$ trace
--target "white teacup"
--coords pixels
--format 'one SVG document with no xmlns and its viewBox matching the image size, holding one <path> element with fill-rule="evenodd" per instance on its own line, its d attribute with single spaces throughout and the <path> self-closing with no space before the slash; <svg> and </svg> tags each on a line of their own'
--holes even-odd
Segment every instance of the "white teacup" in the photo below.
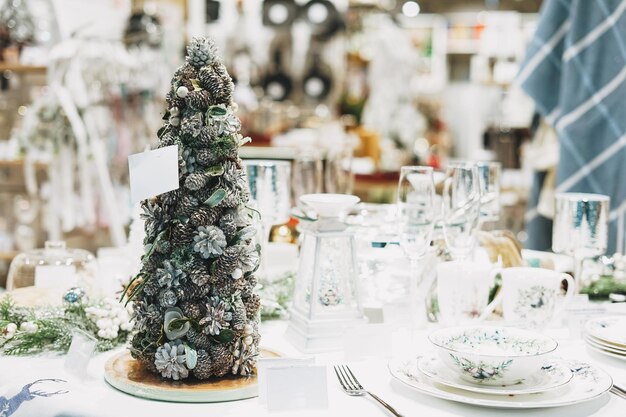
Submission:
<svg viewBox="0 0 626 417">
<path fill-rule="evenodd" d="M 451 325 L 465 324 L 477 320 L 488 304 L 489 292 L 495 276 L 492 272 L 492 265 L 488 263 L 483 263 L 464 261 L 453 261 L 436 264 L 437 275 L 437 297 L 439 309 L 439 321 L 444 324 Z"/>
<path fill-rule="evenodd" d="M 495 270 L 492 274 L 502 274 L 502 287 L 496 297 L 489 305 L 480 318 L 486 318 L 501 303 L 505 321 L 524 327 L 544 327 L 556 316 L 561 312 L 570 301 L 575 291 L 575 281 L 570 275 L 543 268 L 516 267 Z M 567 280 L 568 285 L 567 292 L 558 309 L 556 305 L 556 300 L 560 292 L 562 280 Z"/>
</svg>

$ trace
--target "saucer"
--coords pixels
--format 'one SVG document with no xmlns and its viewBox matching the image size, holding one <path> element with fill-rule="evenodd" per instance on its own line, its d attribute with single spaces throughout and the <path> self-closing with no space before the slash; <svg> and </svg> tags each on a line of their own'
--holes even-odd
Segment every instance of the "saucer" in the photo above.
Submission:
<svg viewBox="0 0 626 417">
<path fill-rule="evenodd" d="M 571 380 L 573 375 L 570 369 L 562 361 L 554 361 L 545 365 L 537 372 L 517 384 L 502 386 L 489 386 L 474 384 L 463 379 L 457 374 L 444 365 L 436 355 L 431 354 L 421 357 L 417 362 L 417 366 L 418 370 L 434 382 L 450 387 L 483 394 L 498 395 L 515 395 L 530 394 L 552 390 L 567 384 Z"/>
<path fill-rule="evenodd" d="M 559 407 L 577 404 L 593 400 L 606 394 L 612 386 L 612 379 L 606 372 L 591 364 L 575 361 L 557 361 L 570 369 L 573 374 L 571 381 L 558 389 L 527 395 L 488 395 L 445 386 L 434 382 L 417 370 L 417 363 L 420 358 L 414 358 L 399 357 L 391 360 L 388 365 L 391 375 L 399 381 L 421 394 L 455 402 L 491 408 L 530 409 Z"/>
</svg>

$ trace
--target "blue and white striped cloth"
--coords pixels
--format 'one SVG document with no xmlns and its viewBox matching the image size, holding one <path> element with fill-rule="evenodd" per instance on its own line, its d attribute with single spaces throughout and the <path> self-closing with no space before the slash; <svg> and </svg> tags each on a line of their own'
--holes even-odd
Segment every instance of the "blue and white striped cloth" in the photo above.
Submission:
<svg viewBox="0 0 626 417">
<path fill-rule="evenodd" d="M 545 0 L 542 7 L 538 27 L 516 81 L 534 100 L 538 110 L 557 131 L 560 144 L 560 158 L 557 174 L 557 192 L 589 192 L 609 195 L 611 199 L 609 242 L 608 253 L 624 250 L 626 228 L 626 0 Z M 542 221 L 531 206 L 526 222 Z"/>
</svg>

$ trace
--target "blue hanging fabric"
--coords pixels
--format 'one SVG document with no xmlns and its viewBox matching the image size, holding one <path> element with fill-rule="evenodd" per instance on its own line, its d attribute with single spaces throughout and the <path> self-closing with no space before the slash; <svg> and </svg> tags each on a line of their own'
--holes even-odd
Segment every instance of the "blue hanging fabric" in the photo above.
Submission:
<svg viewBox="0 0 626 417">
<path fill-rule="evenodd" d="M 537 30 L 528 47 L 527 54 L 517 77 L 517 82 L 534 100 L 538 111 L 559 135 L 560 157 L 557 173 L 556 192 L 585 192 L 609 195 L 611 199 L 608 252 L 624 251 L 626 224 L 626 101 L 626 0 L 544 0 Z M 549 233 L 548 228 L 533 227 L 533 222 L 546 222 L 539 215 L 527 215 L 528 234 Z M 538 236 L 529 236 L 531 241 L 543 240 Z M 529 207 L 529 213 L 538 213 L 533 207 Z"/>
</svg>

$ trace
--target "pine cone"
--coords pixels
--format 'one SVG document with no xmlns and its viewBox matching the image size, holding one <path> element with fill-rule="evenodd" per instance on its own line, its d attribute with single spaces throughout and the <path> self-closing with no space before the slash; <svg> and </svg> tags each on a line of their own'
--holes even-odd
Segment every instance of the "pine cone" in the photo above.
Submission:
<svg viewBox="0 0 626 417">
<path fill-rule="evenodd" d="M 194 212 L 199 205 L 199 203 L 197 199 L 188 194 L 184 194 L 177 202 L 176 209 L 176 214 L 179 215 L 189 216 L 193 212 Z"/>
<path fill-rule="evenodd" d="M 180 80 L 186 80 L 197 79 L 199 75 L 197 70 L 191 65 L 187 63 L 179 67 L 174 74 L 174 78 Z"/>
<path fill-rule="evenodd" d="M 203 226 L 213 225 L 222 214 L 222 209 L 214 208 L 203 206 L 191 214 L 190 219 L 191 224 L 196 227 Z"/>
<path fill-rule="evenodd" d="M 203 128 L 203 124 L 202 119 L 200 115 L 196 115 L 184 118 L 181 125 L 181 130 L 184 134 L 193 138 L 197 138 L 200 134 Z"/>
<path fill-rule="evenodd" d="M 160 291 L 158 297 L 158 301 L 161 307 L 166 308 L 175 306 L 179 298 L 177 295 L 181 291 L 180 287 L 176 288 L 170 288 L 164 289 Z"/>
<path fill-rule="evenodd" d="M 172 227 L 171 232 L 170 238 L 172 243 L 176 245 L 187 244 L 191 243 L 193 240 L 195 229 L 189 222 L 185 223 L 186 224 L 179 223 Z"/>
<path fill-rule="evenodd" d="M 232 95 L 234 88 L 231 77 L 228 74 L 223 64 L 218 64 L 208 67 L 202 68 L 199 72 L 199 80 L 204 89 L 208 90 L 214 104 L 222 104 L 229 105 L 232 100 Z"/>
<path fill-rule="evenodd" d="M 216 376 L 220 377 L 226 374 L 231 370 L 233 361 L 234 361 L 229 344 L 212 344 L 209 349 L 209 355 L 211 359 L 212 364 L 211 369 L 211 373 Z"/>
<path fill-rule="evenodd" d="M 169 108 L 176 107 L 177 107 L 182 110 L 182 109 L 186 107 L 186 103 L 185 100 L 177 96 L 176 93 L 175 89 L 171 89 L 166 95 L 166 101 L 168 105 Z"/>
<path fill-rule="evenodd" d="M 202 165 L 209 166 L 214 164 L 218 161 L 213 153 L 210 149 L 199 149 L 197 152 L 196 159 L 197 157 L 197 162 Z M 205 130 L 209 131 L 206 129 L 202 131 L 204 132 Z"/>
<path fill-rule="evenodd" d="M 157 197 L 157 201 L 160 202 L 163 209 L 169 208 L 176 205 L 180 197 L 180 190 L 176 189 L 162 194 Z"/>
<path fill-rule="evenodd" d="M 193 375 L 198 379 L 202 380 L 207 379 L 212 376 L 211 371 L 212 367 L 212 363 L 207 351 L 202 349 L 197 351 L 197 362 L 196 366 L 192 371 Z"/>
<path fill-rule="evenodd" d="M 178 287 L 174 289 L 176 297 L 179 301 L 184 301 L 197 300 L 204 297 L 208 294 L 210 289 L 208 285 L 200 286 L 189 282 L 183 286 Z"/>
<path fill-rule="evenodd" d="M 250 275 L 245 281 L 245 285 L 244 288 L 241 293 L 242 297 L 248 297 L 251 295 L 258 284 L 258 280 L 257 279 L 254 275 Z"/>
<path fill-rule="evenodd" d="M 216 296 L 220 298 L 228 298 L 234 293 L 235 289 L 232 284 L 233 284 L 234 280 L 230 279 L 231 278 L 220 279 L 212 275 L 211 284 L 212 284 L 210 292 L 211 296 Z"/>
<path fill-rule="evenodd" d="M 162 148 L 168 146 L 174 145 L 176 142 L 177 137 L 172 131 L 166 133 L 161 136 L 159 146 L 159 148 Z"/>
<path fill-rule="evenodd" d="M 235 221 L 234 215 L 229 213 L 225 213 L 219 221 L 219 225 L 225 235 L 229 238 L 233 237 L 237 231 L 237 225 Z"/>
<path fill-rule="evenodd" d="M 194 67 L 198 68 L 218 62 L 217 48 L 213 40 L 208 38 L 198 37 L 192 39 L 190 43 L 187 47 L 187 54 L 186 61 Z"/>
<path fill-rule="evenodd" d="M 246 307 L 241 298 L 240 296 L 234 297 L 232 304 L 231 302 L 232 312 L 231 329 L 238 331 L 242 331 L 247 321 Z"/>
<path fill-rule="evenodd" d="M 231 279 L 230 276 L 233 271 L 237 268 L 239 251 L 236 246 L 230 246 L 225 249 L 223 253 L 211 267 L 211 274 L 215 279 L 220 280 L 226 280 Z"/>
<path fill-rule="evenodd" d="M 190 302 L 185 302 L 180 306 L 185 316 L 197 320 L 204 316 L 203 309 L 203 304 L 201 303 L 189 301 Z"/>
<path fill-rule="evenodd" d="M 253 320 L 255 319 L 261 307 L 261 302 L 260 297 L 256 294 L 252 294 L 248 297 L 242 299 L 245 306 L 248 320 Z"/>
<path fill-rule="evenodd" d="M 196 332 L 192 327 L 186 334 L 187 339 L 194 347 L 197 351 L 200 349 L 208 349 L 213 342 L 208 336 L 201 332 Z M 198 358 L 198 365 L 200 362 L 200 358 Z"/>
<path fill-rule="evenodd" d="M 143 288 L 143 292 L 147 295 L 152 296 L 156 295 L 160 288 L 159 283 L 158 285 L 158 280 L 154 278 L 152 278 L 147 281 Z"/>
<path fill-rule="evenodd" d="M 185 187 L 190 190 L 195 191 L 199 190 L 207 184 L 209 177 L 205 174 L 201 172 L 197 172 L 189 175 L 185 180 Z"/>
<path fill-rule="evenodd" d="M 212 99 L 209 91 L 205 90 L 201 90 L 197 91 L 191 91 L 186 98 L 189 107 L 197 111 L 206 112 L 212 104 Z"/>
<path fill-rule="evenodd" d="M 196 262 L 189 273 L 191 281 L 198 286 L 202 286 L 206 285 L 210 278 L 209 272 L 205 266 L 201 262 Z"/>
</svg>

